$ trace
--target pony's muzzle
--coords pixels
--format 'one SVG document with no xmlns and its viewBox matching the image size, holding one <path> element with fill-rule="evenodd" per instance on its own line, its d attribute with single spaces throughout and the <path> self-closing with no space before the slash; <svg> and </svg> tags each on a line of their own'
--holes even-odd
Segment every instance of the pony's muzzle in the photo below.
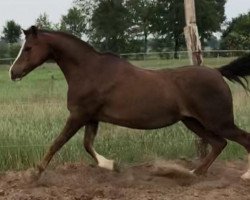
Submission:
<svg viewBox="0 0 250 200">
<path fill-rule="evenodd" d="M 14 80 L 14 74 L 12 70 L 10 70 L 9 73 L 11 80 Z"/>
<path fill-rule="evenodd" d="M 13 72 L 13 70 L 9 70 L 11 71 L 8 73 L 10 73 L 10 77 L 12 81 L 22 80 L 21 79 L 22 77 L 23 76 Z"/>
</svg>

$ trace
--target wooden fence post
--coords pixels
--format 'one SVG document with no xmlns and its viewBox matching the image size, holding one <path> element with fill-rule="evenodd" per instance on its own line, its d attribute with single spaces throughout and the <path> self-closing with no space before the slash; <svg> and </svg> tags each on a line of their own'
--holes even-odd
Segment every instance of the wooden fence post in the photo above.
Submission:
<svg viewBox="0 0 250 200">
<path fill-rule="evenodd" d="M 185 14 L 186 23 L 186 27 L 184 27 L 184 31 L 186 42 L 189 57 L 191 66 L 192 65 L 202 65 L 203 61 L 203 59 L 201 49 L 201 43 L 199 38 L 198 29 L 196 23 L 195 4 L 194 0 L 184 0 Z M 197 138 L 195 142 L 196 143 L 198 158 L 203 158 L 207 155 L 207 151 L 208 147 L 207 142 L 199 138 Z"/>
</svg>

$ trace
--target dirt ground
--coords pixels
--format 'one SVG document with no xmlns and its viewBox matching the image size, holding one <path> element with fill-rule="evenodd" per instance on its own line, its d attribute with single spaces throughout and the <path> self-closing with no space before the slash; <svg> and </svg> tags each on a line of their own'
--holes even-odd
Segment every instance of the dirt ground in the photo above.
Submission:
<svg viewBox="0 0 250 200">
<path fill-rule="evenodd" d="M 250 183 L 240 179 L 241 174 L 245 171 L 246 163 L 242 161 L 226 162 L 219 161 L 214 163 L 206 177 L 200 177 L 192 176 L 186 171 L 193 167 L 195 163 L 183 160 L 171 161 L 166 161 L 158 160 L 151 163 L 146 163 L 139 165 L 127 167 L 123 167 L 120 172 L 113 172 L 96 167 L 92 167 L 85 164 L 69 164 L 60 166 L 53 170 L 49 169 L 44 173 L 38 181 L 30 182 L 29 176 L 30 171 L 13 172 L 11 171 L 0 174 L 0 199 L 17 200 L 35 199 L 38 200 L 52 200 L 56 199 L 65 200 L 106 200 L 110 199 L 133 200 L 180 200 L 189 200 L 198 199 L 207 200 L 220 199 L 245 200 L 250 199 Z"/>
</svg>

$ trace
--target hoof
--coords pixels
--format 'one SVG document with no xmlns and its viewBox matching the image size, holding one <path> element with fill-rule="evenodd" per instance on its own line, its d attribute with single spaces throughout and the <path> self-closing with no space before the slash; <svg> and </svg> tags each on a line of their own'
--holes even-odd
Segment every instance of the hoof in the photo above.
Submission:
<svg viewBox="0 0 250 200">
<path fill-rule="evenodd" d="M 190 174 L 198 176 L 205 176 L 206 174 L 206 172 L 194 169 L 190 171 Z"/>
<path fill-rule="evenodd" d="M 104 159 L 106 160 L 102 160 L 102 162 L 98 163 L 98 165 L 99 167 L 107 169 L 112 171 L 113 170 L 115 169 L 115 164 L 114 160 L 110 160 Z"/>
<path fill-rule="evenodd" d="M 40 165 L 37 165 L 36 168 L 38 173 L 39 173 L 41 176 L 42 172 L 46 169 Z"/>
<path fill-rule="evenodd" d="M 94 168 L 98 167 L 98 165 L 96 164 L 91 164 L 93 163 L 89 164 L 89 167 Z"/>
<path fill-rule="evenodd" d="M 249 181 L 250 179 L 250 170 L 249 170 L 241 176 L 241 179 L 245 181 Z"/>
<path fill-rule="evenodd" d="M 112 160 L 107 160 L 105 161 L 109 161 L 104 163 L 98 164 L 89 164 L 90 167 L 94 168 L 98 167 L 106 169 L 111 171 L 120 172 L 121 170 L 121 169 L 120 165 Z"/>
<path fill-rule="evenodd" d="M 25 179 L 28 183 L 33 183 L 39 180 L 39 179 L 41 175 L 41 174 L 38 170 L 33 168 L 34 169 L 29 169 L 24 173 Z"/>
<path fill-rule="evenodd" d="M 114 162 L 114 164 L 113 171 L 117 172 L 121 172 L 121 167 L 118 163 Z"/>
</svg>

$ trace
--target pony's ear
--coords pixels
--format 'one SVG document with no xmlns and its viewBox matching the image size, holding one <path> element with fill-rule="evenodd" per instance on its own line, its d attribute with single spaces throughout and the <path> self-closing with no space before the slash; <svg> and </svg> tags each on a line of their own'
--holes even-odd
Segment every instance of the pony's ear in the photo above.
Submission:
<svg viewBox="0 0 250 200">
<path fill-rule="evenodd" d="M 36 37 L 38 30 L 36 26 L 31 26 L 30 30 L 32 35 L 35 35 Z"/>
<path fill-rule="evenodd" d="M 28 30 L 26 30 L 22 29 L 23 32 L 25 36 L 28 34 Z"/>
<path fill-rule="evenodd" d="M 36 36 L 38 31 L 38 28 L 35 26 L 31 26 L 30 28 L 26 30 L 22 29 L 22 30 L 25 35 L 26 36 L 30 34 L 33 34 L 31 35 Z"/>
</svg>

